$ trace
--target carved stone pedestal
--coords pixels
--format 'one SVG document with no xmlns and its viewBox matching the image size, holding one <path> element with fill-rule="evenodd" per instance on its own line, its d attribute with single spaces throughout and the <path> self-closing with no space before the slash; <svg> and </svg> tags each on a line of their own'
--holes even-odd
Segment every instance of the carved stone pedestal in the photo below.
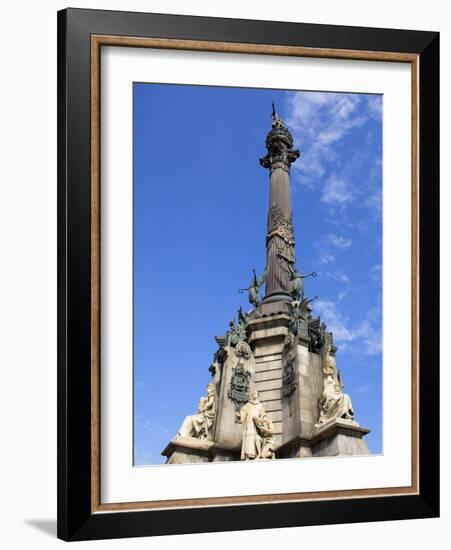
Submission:
<svg viewBox="0 0 451 550">
<path fill-rule="evenodd" d="M 210 462 L 210 450 L 214 443 L 211 441 L 192 438 L 176 437 L 169 442 L 161 454 L 167 457 L 166 464 L 197 463 L 206 462 Z"/>
<path fill-rule="evenodd" d="M 354 421 L 342 419 L 335 419 L 314 430 L 313 437 L 313 456 L 368 455 L 369 451 L 363 437 L 371 431 L 361 427 Z"/>
<path fill-rule="evenodd" d="M 209 462 L 224 462 L 238 460 L 240 459 L 240 447 L 232 448 L 221 447 L 213 442 L 205 439 L 187 438 L 178 436 L 171 440 L 162 452 L 167 458 L 166 464 L 196 463 Z"/>
<path fill-rule="evenodd" d="M 278 449 L 276 453 L 277 458 L 313 457 L 336 456 L 365 455 L 370 454 L 363 437 L 370 432 L 369 430 L 361 427 L 355 422 L 351 420 L 339 419 L 335 419 L 314 430 L 312 436 L 304 436 L 300 435 L 287 442 Z"/>
</svg>

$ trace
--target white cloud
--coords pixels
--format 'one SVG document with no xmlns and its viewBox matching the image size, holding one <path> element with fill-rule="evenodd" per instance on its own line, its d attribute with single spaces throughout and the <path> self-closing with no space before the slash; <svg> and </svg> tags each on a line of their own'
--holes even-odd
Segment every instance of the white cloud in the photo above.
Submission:
<svg viewBox="0 0 451 550">
<path fill-rule="evenodd" d="M 169 433 L 167 429 L 157 423 L 154 422 L 149 419 L 143 419 L 138 412 L 135 420 L 136 426 L 150 431 L 154 435 L 164 435 Z"/>
<path fill-rule="evenodd" d="M 358 114 L 359 107 L 364 100 L 364 96 L 355 94 L 317 92 L 297 92 L 288 94 L 288 116 L 286 122 L 293 132 L 296 143 L 301 146 L 302 161 L 294 165 L 294 169 L 300 172 L 302 182 L 311 185 L 326 173 L 326 164 L 335 158 L 335 145 L 354 128 L 362 126 L 368 118 Z"/>
<path fill-rule="evenodd" d="M 321 239 L 314 244 L 318 252 L 318 261 L 319 265 L 325 265 L 329 264 L 334 263 L 336 259 L 335 254 L 335 250 L 344 250 L 348 248 L 352 245 L 352 240 L 338 235 L 334 233 L 330 233 L 321 238 Z"/>
<path fill-rule="evenodd" d="M 367 102 L 371 116 L 376 120 L 380 121 L 382 117 L 382 95 L 379 94 L 375 95 L 367 95 Z"/>
<path fill-rule="evenodd" d="M 337 310 L 335 305 L 333 302 L 326 300 L 319 300 L 315 302 L 314 310 L 321 316 L 323 321 L 327 324 L 327 329 L 333 332 L 335 343 L 351 341 L 355 338 L 352 332 L 347 326 L 345 321 Z"/>
<path fill-rule="evenodd" d="M 144 465 L 155 464 L 161 463 L 161 456 L 157 456 L 155 452 L 150 452 L 136 451 L 135 454 L 135 464 L 140 466 Z"/>
<path fill-rule="evenodd" d="M 329 271 L 323 274 L 328 278 L 332 279 L 348 284 L 350 281 L 349 277 L 343 272 L 341 271 Z"/>
<path fill-rule="evenodd" d="M 380 264 L 375 264 L 370 268 L 369 272 L 369 276 L 372 281 L 377 285 L 380 286 L 382 283 L 382 265 Z"/>
<path fill-rule="evenodd" d="M 318 300 L 315 304 L 315 309 L 322 319 L 327 325 L 327 329 L 333 332 L 334 336 L 334 340 L 343 350 L 343 344 L 353 343 L 352 351 L 369 354 L 370 356 L 382 352 L 382 337 L 379 319 L 379 310 L 375 308 L 368 312 L 367 318 L 360 322 L 354 326 L 350 325 L 348 319 L 343 316 L 337 309 L 334 302 L 326 300 Z"/>
<path fill-rule="evenodd" d="M 382 164 L 381 159 L 373 159 L 373 160 L 367 172 L 367 176 L 365 181 L 366 197 L 362 204 L 371 212 L 373 218 L 378 221 L 380 221 L 382 213 Z"/>
<path fill-rule="evenodd" d="M 355 389 L 356 392 L 361 393 L 367 393 L 373 391 L 374 387 L 373 385 L 369 384 L 364 384 L 357 386 Z"/>
<path fill-rule="evenodd" d="M 333 233 L 326 235 L 325 240 L 326 243 L 338 249 L 343 250 L 347 249 L 348 248 L 352 245 L 352 241 L 351 239 L 340 236 Z"/>
<path fill-rule="evenodd" d="M 335 256 L 333 256 L 333 255 L 323 251 L 324 252 L 320 252 L 319 257 L 319 263 L 320 265 L 324 265 L 335 262 Z"/>
<path fill-rule="evenodd" d="M 343 286 L 338 295 L 338 300 L 341 301 L 348 295 L 350 283 L 350 278 L 346 274 L 341 271 L 336 271 L 330 272 L 324 272 L 323 276 L 326 278 L 333 279 L 343 284 Z"/>
<path fill-rule="evenodd" d="M 332 209 L 338 208 L 342 217 L 346 208 L 352 204 L 366 208 L 373 213 L 375 222 L 380 220 L 382 209 L 382 179 L 381 158 L 374 158 L 381 155 L 380 133 L 373 124 L 366 127 L 366 134 L 360 136 L 363 140 L 361 146 L 357 146 L 353 151 L 347 150 L 345 155 L 340 143 L 355 130 L 372 120 L 382 123 L 382 96 L 374 95 L 326 92 L 289 92 L 287 96 L 286 121 L 293 134 L 296 145 L 301 149 L 301 159 L 293 165 L 294 180 L 298 175 L 300 183 L 312 187 L 320 187 L 320 201 Z"/>
<path fill-rule="evenodd" d="M 326 182 L 323 188 L 321 199 L 322 202 L 330 205 L 337 204 L 341 206 L 347 205 L 354 201 L 355 195 L 350 186 L 345 179 L 338 177 L 334 172 Z"/>
<path fill-rule="evenodd" d="M 368 196 L 363 205 L 367 207 L 371 210 L 379 217 L 382 210 L 382 193 L 380 189 L 375 190 L 370 194 Z"/>
</svg>

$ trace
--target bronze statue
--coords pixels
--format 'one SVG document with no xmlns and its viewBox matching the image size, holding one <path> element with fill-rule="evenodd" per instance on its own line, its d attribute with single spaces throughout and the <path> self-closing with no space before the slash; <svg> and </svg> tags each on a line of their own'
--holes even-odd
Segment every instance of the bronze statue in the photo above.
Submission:
<svg viewBox="0 0 451 550">
<path fill-rule="evenodd" d="M 264 283 L 266 279 L 269 269 L 267 265 L 264 271 L 260 278 L 257 277 L 255 269 L 253 269 L 253 277 L 248 288 L 239 289 L 238 293 L 248 292 L 248 299 L 250 304 L 256 308 L 260 305 L 260 301 L 259 292 L 261 287 Z"/>
<path fill-rule="evenodd" d="M 292 297 L 294 301 L 302 301 L 305 296 L 303 279 L 310 277 L 317 277 L 317 272 L 312 272 L 308 274 L 301 274 L 295 266 L 295 258 L 290 258 L 279 252 L 278 255 L 279 263 L 282 268 L 288 275 L 292 284 Z M 288 269 L 282 264 L 281 260 L 287 264 Z"/>
<path fill-rule="evenodd" d="M 246 313 L 244 313 L 241 306 L 240 306 L 238 310 L 238 322 L 244 326 L 246 328 L 249 321 L 252 317 L 253 315 L 253 311 L 250 311 Z"/>
<path fill-rule="evenodd" d="M 284 128 L 284 124 L 282 120 L 277 114 L 275 108 L 275 104 L 273 100 L 272 105 L 272 121 L 273 119 L 272 125 L 273 127 L 277 127 Z"/>
<path fill-rule="evenodd" d="M 317 298 L 315 297 L 310 300 L 304 297 L 301 301 L 295 300 L 291 303 L 291 317 L 288 328 L 290 332 L 296 336 L 308 334 L 308 322 L 310 318 L 312 309 L 310 305 L 311 302 Z"/>
<path fill-rule="evenodd" d="M 227 345 L 236 346 L 240 342 L 246 340 L 246 330 L 245 326 L 241 323 L 237 323 L 232 319 L 229 324 L 229 329 L 227 332 L 227 340 L 226 338 Z"/>
</svg>

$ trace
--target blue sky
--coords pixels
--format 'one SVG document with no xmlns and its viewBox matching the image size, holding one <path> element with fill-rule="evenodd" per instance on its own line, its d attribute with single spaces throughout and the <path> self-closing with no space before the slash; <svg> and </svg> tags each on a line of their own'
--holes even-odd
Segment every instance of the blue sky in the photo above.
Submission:
<svg viewBox="0 0 451 550">
<path fill-rule="evenodd" d="M 208 370 L 216 345 L 214 336 L 224 334 L 239 305 L 247 309 L 246 296 L 236 291 L 247 285 L 254 267 L 261 272 L 265 264 L 265 242 L 269 187 L 268 172 L 259 165 L 259 157 L 265 154 L 264 139 L 271 126 L 271 102 L 275 99 L 277 111 L 291 130 L 302 157 L 292 167 L 292 202 L 298 264 L 305 272 L 316 271 L 319 277 L 306 280 L 306 294 L 317 297 L 314 310 L 334 333 L 337 351 L 337 364 L 354 405 L 357 422 L 372 430 L 366 440 L 372 452 L 382 452 L 381 262 L 382 230 L 382 96 L 374 95 L 189 86 L 135 83 L 133 88 L 134 116 L 134 400 L 135 465 L 164 463 L 160 453 L 178 429 L 186 414 L 193 414 L 210 378 Z"/>
</svg>

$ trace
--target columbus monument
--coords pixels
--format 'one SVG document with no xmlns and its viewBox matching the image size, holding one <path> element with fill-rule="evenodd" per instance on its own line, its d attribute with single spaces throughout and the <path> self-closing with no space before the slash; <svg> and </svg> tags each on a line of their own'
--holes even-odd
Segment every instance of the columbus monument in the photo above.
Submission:
<svg viewBox="0 0 451 550">
<path fill-rule="evenodd" d="M 205 395 L 181 423 L 179 431 L 162 452 L 169 464 L 246 460 L 369 454 L 364 438 L 369 431 L 356 422 L 350 396 L 346 394 L 335 359 L 336 350 L 332 334 L 318 316 L 314 316 L 313 301 L 304 292 L 304 279 L 317 273 L 304 274 L 297 270 L 290 193 L 290 167 L 300 156 L 290 132 L 276 112 L 273 103 L 272 126 L 265 141 L 267 153 L 259 162 L 269 173 L 269 203 L 266 244 L 266 267 L 260 276 L 254 271 L 248 287 L 239 291 L 247 293 L 251 309 L 245 312 L 240 308 L 225 334 L 215 338 L 218 346 L 213 358 Z M 264 284 L 265 292 L 261 300 L 261 289 Z"/>
</svg>

